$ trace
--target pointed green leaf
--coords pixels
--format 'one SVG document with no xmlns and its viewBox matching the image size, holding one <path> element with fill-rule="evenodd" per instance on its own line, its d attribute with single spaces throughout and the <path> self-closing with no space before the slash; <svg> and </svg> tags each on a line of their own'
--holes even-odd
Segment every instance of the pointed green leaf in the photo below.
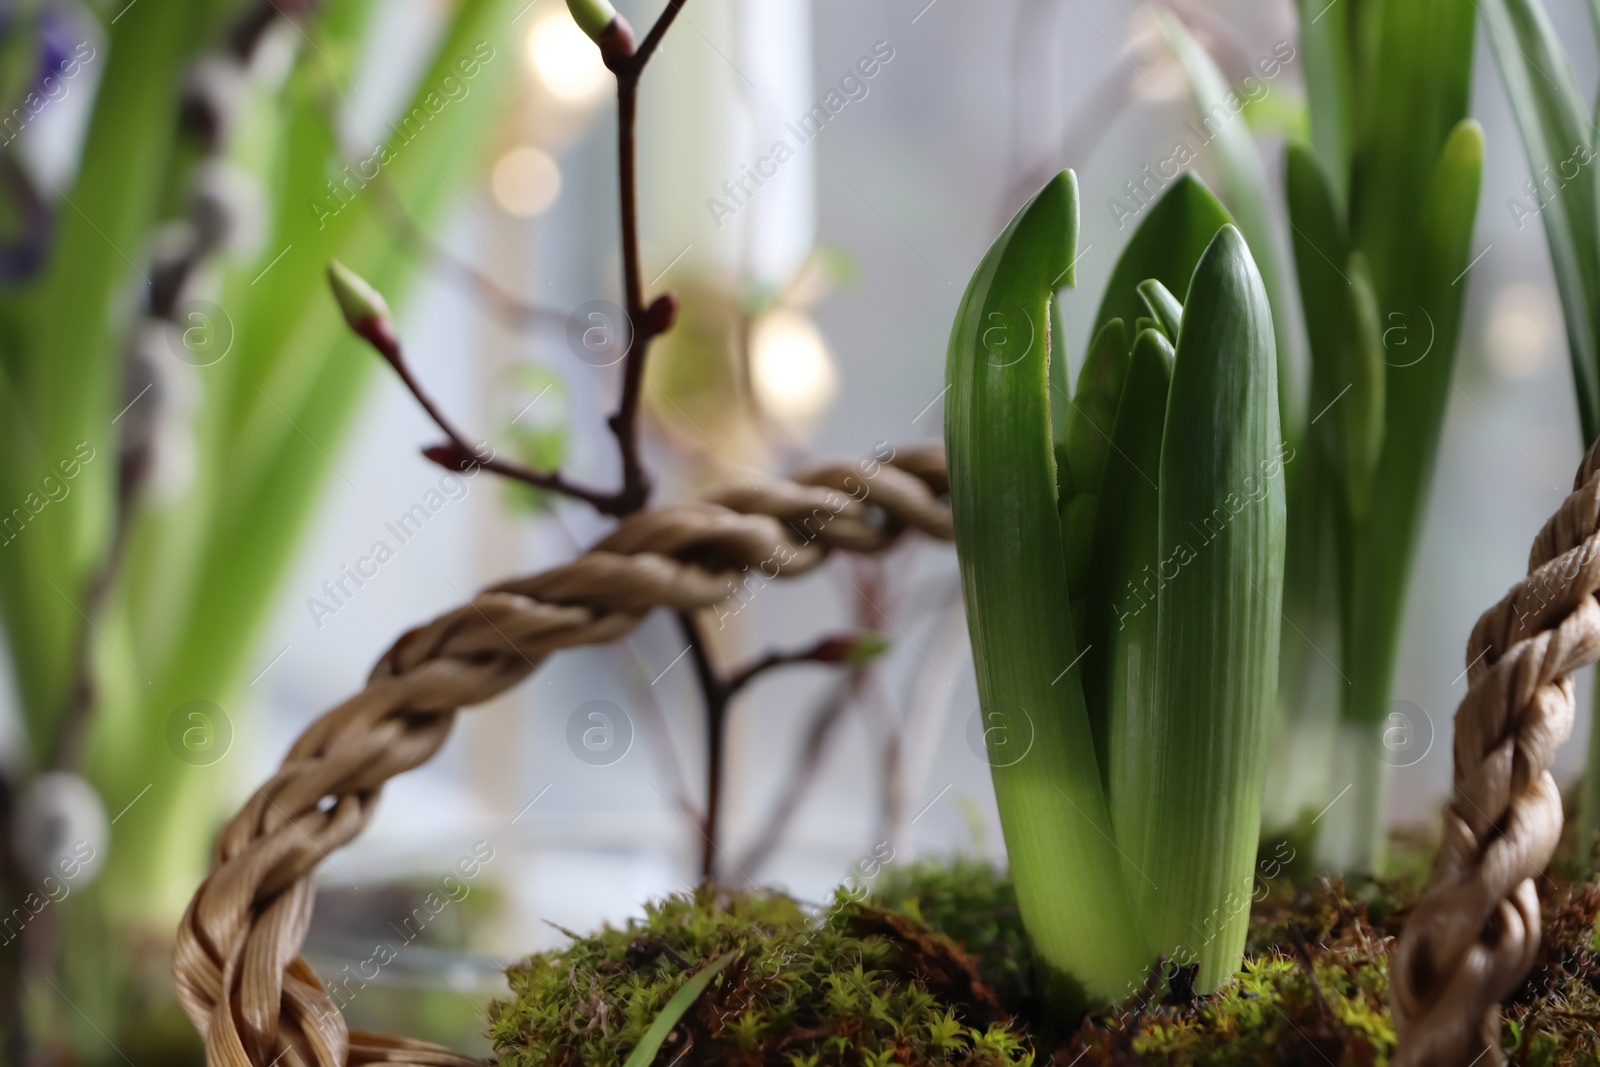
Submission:
<svg viewBox="0 0 1600 1067">
<path fill-rule="evenodd" d="M 1136 850 L 1148 819 L 1136 806 L 1146 798 L 1139 786 L 1139 755 L 1150 742 L 1154 702 L 1159 476 L 1162 441 L 1174 348 L 1161 331 L 1142 330 L 1134 344 L 1128 376 L 1116 418 L 1113 449 L 1107 461 L 1094 536 L 1093 563 L 1086 586 L 1084 688 L 1101 764 L 1107 777 L 1113 825 L 1124 852 Z M 1139 879 L 1138 872 L 1125 865 L 1124 875 L 1130 885 Z"/>
<path fill-rule="evenodd" d="M 622 1067 L 650 1067 L 666 1039 L 711 982 L 737 955 L 737 950 L 727 952 L 698 971 L 673 995 L 652 1022 Z"/>
<path fill-rule="evenodd" d="M 1146 789 L 1145 808 L 1151 814 L 1143 841 L 1131 855 L 1139 867 L 1139 916 L 1150 948 L 1170 959 L 1200 962 L 1199 987 L 1209 992 L 1221 987 L 1237 967 L 1244 946 L 1277 672 L 1285 535 L 1283 472 L 1272 314 L 1264 284 L 1242 236 L 1231 226 L 1220 231 L 1198 266 L 1188 292 L 1174 366 L 1161 451 L 1157 588 L 1156 689 L 1152 724 L 1139 738 L 1138 781 Z"/>
<path fill-rule="evenodd" d="M 946 439 L 958 558 L 996 795 L 1020 908 L 1057 1009 L 1123 995 L 1147 968 L 1115 848 L 1078 674 L 1070 669 L 1078 651 L 1070 616 L 1049 418 L 1047 322 L 1053 291 L 1077 254 L 1077 183 L 1069 170 L 1054 178 L 1019 212 L 983 258 L 966 289 L 952 329 L 947 366 Z"/>
<path fill-rule="evenodd" d="M 1174 293 L 1185 293 L 1197 262 L 1219 229 L 1233 220 L 1224 207 L 1191 171 L 1181 173 L 1154 204 L 1148 207 L 1115 266 L 1097 312 L 1092 337 L 1114 317 L 1132 323 L 1149 314 L 1136 289 L 1145 279 L 1156 279 Z M 1134 336 L 1143 328 L 1136 325 Z"/>
<path fill-rule="evenodd" d="M 1063 437 L 1072 471 L 1072 480 L 1077 492 L 1098 493 L 1107 452 L 1110 447 L 1110 435 L 1128 366 L 1128 347 L 1126 331 L 1122 320 L 1111 320 L 1099 331 L 1085 358 L 1066 418 L 1067 424 Z"/>
<path fill-rule="evenodd" d="M 1477 4 L 1451 0 L 1396 0 L 1371 6 L 1372 53 L 1364 59 L 1362 79 L 1371 95 L 1353 174 L 1351 203 L 1360 206 L 1350 230 L 1368 257 L 1376 290 L 1385 311 L 1396 310 L 1394 299 L 1417 265 L 1424 265 L 1418 231 L 1429 183 L 1446 140 L 1467 111 Z"/>
<path fill-rule="evenodd" d="M 1473 120 L 1462 120 L 1450 137 L 1435 169 L 1422 214 L 1418 262 L 1429 266 L 1418 274 L 1408 305 L 1415 310 L 1385 321 L 1387 365 L 1384 446 L 1377 474 L 1372 512 L 1353 543 L 1352 573 L 1343 636 L 1346 647 L 1346 717 L 1372 723 L 1383 720 L 1395 662 L 1402 610 L 1424 505 L 1427 500 L 1457 345 L 1464 285 L 1455 283 L 1469 262 L 1484 150 L 1482 130 Z"/>
<path fill-rule="evenodd" d="M 1071 597 L 1080 597 L 1089 565 L 1096 504 L 1118 404 L 1128 365 L 1126 332 L 1121 319 L 1106 323 L 1090 346 L 1065 415 L 1066 424 L 1058 451 L 1058 463 L 1064 458 L 1070 478 L 1060 477 L 1059 484 L 1067 578 Z"/>
</svg>

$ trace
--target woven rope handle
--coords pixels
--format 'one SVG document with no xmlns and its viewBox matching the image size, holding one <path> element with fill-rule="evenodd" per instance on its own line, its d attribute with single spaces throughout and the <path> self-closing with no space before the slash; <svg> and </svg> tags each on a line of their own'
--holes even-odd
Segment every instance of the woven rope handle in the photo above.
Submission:
<svg viewBox="0 0 1600 1067">
<path fill-rule="evenodd" d="M 352 1031 L 300 952 L 311 918 L 316 865 L 361 832 L 370 818 L 384 782 L 428 760 L 442 746 L 460 708 L 481 703 L 512 687 L 557 649 L 609 642 L 629 633 L 654 609 L 701 610 L 729 598 L 746 568 L 768 578 L 800 576 L 816 567 L 832 549 L 871 554 L 886 549 L 908 528 L 948 542 L 953 536 L 943 449 L 936 445 L 902 449 L 878 460 L 816 467 L 789 481 L 723 492 L 703 503 L 660 508 L 625 518 L 615 532 L 568 565 L 490 588 L 460 608 L 402 636 L 377 664 L 364 690 L 317 720 L 296 741 L 278 771 L 221 831 L 209 875 L 197 891 L 178 930 L 173 971 L 179 999 L 205 1042 L 209 1067 L 336 1067 L 372 1063 L 457 1067 L 481 1062 L 430 1044 Z"/>
<path fill-rule="evenodd" d="M 1396 1067 L 1450 1067 L 1500 1064 L 1500 1003 L 1520 985 L 1534 963 L 1541 936 L 1540 909 L 1534 879 L 1542 874 L 1561 835 L 1562 799 L 1548 767 L 1571 731 L 1575 709 L 1573 672 L 1600 659 L 1600 447 L 1597 441 L 1579 468 L 1573 492 L 1540 532 L 1530 554 L 1528 576 L 1479 619 L 1468 641 L 1469 689 L 1455 716 L 1454 794 L 1428 888 L 1408 918 L 1391 962 L 1391 999 L 1399 1040 Z"/>
</svg>

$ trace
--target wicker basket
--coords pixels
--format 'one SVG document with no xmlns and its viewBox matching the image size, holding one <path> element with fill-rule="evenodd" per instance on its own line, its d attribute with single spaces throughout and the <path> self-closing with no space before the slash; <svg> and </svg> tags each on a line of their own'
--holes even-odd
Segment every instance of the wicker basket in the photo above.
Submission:
<svg viewBox="0 0 1600 1067">
<path fill-rule="evenodd" d="M 723 492 L 701 503 L 660 508 L 626 517 L 615 532 L 568 565 L 486 589 L 470 603 L 402 636 L 378 663 L 363 691 L 317 720 L 295 743 L 279 770 L 221 831 L 209 876 L 199 887 L 178 931 L 174 968 L 178 995 L 204 1040 L 211 1067 L 343 1067 L 347 1064 L 469 1065 L 481 1062 L 430 1044 L 351 1030 L 299 951 L 311 918 L 316 866 L 364 829 L 385 781 L 428 760 L 442 745 L 460 708 L 484 702 L 520 681 L 557 649 L 612 641 L 628 633 L 656 608 L 698 611 L 731 595 L 730 574 L 758 567 L 766 578 L 800 576 L 833 552 L 880 553 L 910 529 L 947 542 L 953 537 L 943 451 L 922 445 L 864 463 L 823 465 L 787 481 Z M 1467 646 L 1470 686 L 1455 719 L 1455 792 L 1429 888 L 1413 909 L 1391 959 L 1392 1000 L 1400 1042 L 1397 1064 L 1442 1067 L 1499 1062 L 1499 1004 L 1522 982 L 1538 948 L 1541 918 L 1533 881 L 1547 865 L 1561 831 L 1561 803 L 1548 765 L 1570 731 L 1574 712 L 1573 673 L 1600 656 L 1600 448 L 1597 444 L 1579 469 L 1575 490 L 1536 538 L 1527 576 L 1477 622 Z"/>
</svg>

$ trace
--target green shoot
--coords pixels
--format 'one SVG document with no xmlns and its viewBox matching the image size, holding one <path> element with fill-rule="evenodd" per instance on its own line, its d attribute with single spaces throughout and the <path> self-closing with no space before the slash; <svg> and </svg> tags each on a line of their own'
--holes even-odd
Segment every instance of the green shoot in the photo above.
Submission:
<svg viewBox="0 0 1600 1067">
<path fill-rule="evenodd" d="M 1045 968 L 1047 993 L 1061 1011 L 1128 991 L 1160 956 L 1201 963 L 1201 986 L 1215 990 L 1234 973 L 1243 947 L 1276 674 L 1285 520 L 1273 321 L 1264 284 L 1244 240 L 1203 185 L 1186 177 L 1153 206 L 1116 268 L 1058 441 L 1051 431 L 1051 336 L 1043 330 L 1054 288 L 1070 281 L 1076 247 L 1077 183 L 1065 171 L 1030 201 L 991 248 L 966 291 L 951 335 L 946 432 L 958 552 L 995 785 L 1022 916 Z M 1032 741 L 1024 758 L 1000 757 L 1021 734 Z M 1148 323 L 1126 349 L 1129 322 Z"/>
</svg>

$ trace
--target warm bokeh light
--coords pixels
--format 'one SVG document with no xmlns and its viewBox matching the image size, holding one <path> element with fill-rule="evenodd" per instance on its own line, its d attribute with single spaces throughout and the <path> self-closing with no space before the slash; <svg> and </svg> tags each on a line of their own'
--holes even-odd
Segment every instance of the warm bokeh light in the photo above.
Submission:
<svg viewBox="0 0 1600 1067">
<path fill-rule="evenodd" d="M 837 390 L 837 373 L 822 337 L 808 317 L 796 311 L 781 308 L 765 315 L 756 322 L 751 336 L 751 370 L 754 390 L 761 404 L 771 414 L 792 422 L 804 422 L 814 417 L 826 408 Z"/>
<path fill-rule="evenodd" d="M 507 213 L 520 218 L 532 218 L 548 210 L 559 196 L 561 189 L 561 175 L 558 165 L 548 154 L 537 148 L 525 145 L 512 148 L 495 163 L 491 175 L 491 188 L 497 204 Z"/>
<path fill-rule="evenodd" d="M 612 78 L 601 59 L 597 48 L 574 22 L 564 9 L 553 9 L 533 23 L 527 38 L 526 57 L 536 75 L 555 97 L 568 104 L 581 105 L 595 102 L 603 93 Z"/>
<path fill-rule="evenodd" d="M 1485 342 L 1488 361 L 1495 370 L 1506 378 L 1517 379 L 1532 377 L 1542 369 L 1553 333 L 1555 310 L 1547 293 L 1539 287 L 1525 283 L 1517 283 L 1504 287 L 1496 296 Z"/>
</svg>

